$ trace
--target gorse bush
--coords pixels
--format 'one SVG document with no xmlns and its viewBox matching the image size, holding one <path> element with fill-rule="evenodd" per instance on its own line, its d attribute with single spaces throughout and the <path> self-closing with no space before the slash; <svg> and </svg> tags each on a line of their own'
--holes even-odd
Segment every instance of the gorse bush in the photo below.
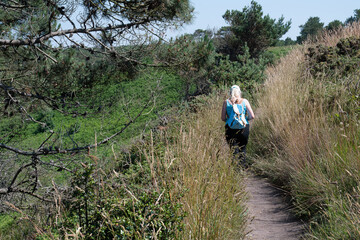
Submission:
<svg viewBox="0 0 360 240">
<path fill-rule="evenodd" d="M 313 76 L 318 77 L 322 74 L 325 77 L 337 77 L 333 75 L 338 75 L 342 77 L 346 77 L 347 75 L 352 74 L 356 71 L 359 65 L 360 45 L 360 38 L 350 37 L 345 39 L 341 39 L 335 46 L 330 46 L 318 45 L 314 48 L 315 47 L 309 47 L 307 55 L 308 59 L 307 60 L 310 71 Z"/>
<path fill-rule="evenodd" d="M 274 181 L 284 186 L 290 192 L 298 214 L 310 220 L 310 238 L 319 239 L 360 239 L 360 232 L 353 227 L 359 224 L 359 201 L 358 196 L 360 164 L 360 130 L 359 71 L 355 66 L 360 65 L 357 54 L 360 50 L 358 40 L 360 36 L 359 25 L 354 25 L 344 28 L 333 34 L 325 34 L 315 42 L 308 42 L 304 46 L 293 50 L 277 66 L 268 69 L 266 73 L 268 77 L 263 87 L 259 92 L 258 101 L 259 117 L 254 126 L 250 145 L 254 158 L 254 167 L 259 171 L 272 177 Z"/>
</svg>

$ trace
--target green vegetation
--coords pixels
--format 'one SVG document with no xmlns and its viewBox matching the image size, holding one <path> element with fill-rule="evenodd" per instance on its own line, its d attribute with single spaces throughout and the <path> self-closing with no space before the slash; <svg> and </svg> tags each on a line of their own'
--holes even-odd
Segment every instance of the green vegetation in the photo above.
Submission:
<svg viewBox="0 0 360 240">
<path fill-rule="evenodd" d="M 220 48 L 221 52 L 228 54 L 231 60 L 235 60 L 239 54 L 244 54 L 246 46 L 248 49 L 249 53 L 252 58 L 258 57 L 267 48 L 275 45 L 278 40 L 290 29 L 291 21 L 284 22 L 284 16 L 277 20 L 273 19 L 268 15 L 263 16 L 262 7 L 256 1 L 251 1 L 251 7 L 244 7 L 243 11 L 231 10 L 227 10 L 223 16 L 224 20 L 231 26 L 222 29 L 226 36 L 223 40 L 227 43 Z"/>
<path fill-rule="evenodd" d="M 162 31 L 171 25 L 180 25 L 190 20 L 192 11 L 189 1 L 166 0 L 130 1 L 85 1 L 81 2 L 39 1 L 14 1 L 0 9 L 2 18 L 0 47 L 0 89 L 2 116 L 0 123 L 0 198 L 0 239 L 242 239 L 246 236 L 247 213 L 242 174 L 236 171 L 231 161 L 231 153 L 225 141 L 219 110 L 225 96 L 223 86 L 239 84 L 245 97 L 251 99 L 258 119 L 252 129 L 249 153 L 255 171 L 267 175 L 290 193 L 298 215 L 309 221 L 309 237 L 315 239 L 360 239 L 358 228 L 360 205 L 359 199 L 360 143 L 359 69 L 360 35 L 357 24 L 347 25 L 359 19 L 359 11 L 345 23 L 333 21 L 325 28 L 331 31 L 318 35 L 323 28 L 319 18 L 314 17 L 302 26 L 300 46 L 290 39 L 278 40 L 289 30 L 291 22 L 263 16 L 262 7 L 254 1 L 242 10 L 227 10 L 223 17 L 229 25 L 215 33 L 209 30 L 199 30 L 166 42 L 162 38 Z M 67 19 L 74 28 L 59 32 L 59 19 Z M 72 15 L 79 6 L 83 11 L 72 25 Z M 317 35 L 319 42 L 306 41 Z M 74 38 L 74 34 L 83 36 L 81 40 Z"/>
<path fill-rule="evenodd" d="M 323 30 L 324 24 L 325 23 L 320 22 L 320 18 L 318 17 L 310 17 L 305 24 L 300 26 L 301 32 L 300 30 L 300 35 L 297 39 L 297 42 L 301 43 L 302 42 L 306 40 L 307 38 L 311 37 L 315 37 Z"/>
</svg>

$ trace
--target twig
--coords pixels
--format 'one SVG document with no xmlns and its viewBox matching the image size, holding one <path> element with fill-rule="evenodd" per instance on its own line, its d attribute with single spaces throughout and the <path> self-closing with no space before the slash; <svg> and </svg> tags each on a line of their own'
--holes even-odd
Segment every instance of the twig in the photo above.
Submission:
<svg viewBox="0 0 360 240">
<path fill-rule="evenodd" d="M 50 133 L 51 133 L 43 142 L 39 147 L 38 150 L 40 150 L 47 141 L 51 138 L 54 133 L 55 132 L 51 130 Z"/>
<path fill-rule="evenodd" d="M 36 120 L 32 117 L 22 105 L 20 105 L 19 101 L 13 98 L 9 91 L 7 91 L 7 93 L 10 99 L 19 106 L 22 111 L 30 118 L 30 120 L 43 126 L 43 127 L 47 127 L 50 131 L 50 129 L 47 125 L 47 124 Z"/>
<path fill-rule="evenodd" d="M 42 53 L 44 55 L 55 63 L 58 63 L 57 60 L 52 57 L 46 53 L 36 46 L 35 45 L 35 49 Z"/>
</svg>

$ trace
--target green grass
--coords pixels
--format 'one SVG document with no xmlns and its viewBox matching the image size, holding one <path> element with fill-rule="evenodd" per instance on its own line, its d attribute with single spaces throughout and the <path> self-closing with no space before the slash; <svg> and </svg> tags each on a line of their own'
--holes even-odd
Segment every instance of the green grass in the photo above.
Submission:
<svg viewBox="0 0 360 240">
<path fill-rule="evenodd" d="M 33 229 L 30 223 L 25 220 L 21 220 L 21 218 L 19 218 L 19 214 L 11 213 L 13 214 L 0 214 L 0 239 L 5 240 L 26 239 L 26 236 L 29 236 L 33 231 Z"/>
<path fill-rule="evenodd" d="M 147 131 L 157 123 L 158 117 L 164 115 L 168 109 L 180 103 L 184 99 L 183 83 L 182 79 L 175 75 L 164 71 L 154 71 L 150 73 L 148 71 L 134 80 L 102 85 L 97 85 L 91 89 L 91 93 L 87 92 L 82 94 L 89 96 L 84 98 L 82 104 L 96 106 L 96 109 L 88 110 L 88 115 L 76 117 L 69 115 L 64 115 L 56 111 L 45 108 L 43 111 L 33 115 L 36 120 L 47 123 L 55 132 L 54 136 L 49 142 L 48 147 L 53 144 L 63 148 L 77 147 L 76 142 L 79 146 L 87 144 L 93 143 L 96 135 L 98 141 L 120 130 L 130 119 L 135 117 L 141 110 L 146 103 L 150 101 L 142 116 L 127 130 L 116 140 L 122 142 L 126 142 L 130 139 L 141 134 L 143 130 Z M 10 142 L 16 142 L 17 146 L 24 148 L 37 148 L 49 135 L 48 130 L 36 123 L 31 123 L 21 126 L 20 119 L 6 118 L 0 121 L 0 130 L 4 135 L 9 129 L 17 127 L 21 131 L 21 135 L 15 136 Z M 157 88 L 158 80 L 161 88 Z M 55 144 L 51 141 L 58 139 Z"/>
</svg>

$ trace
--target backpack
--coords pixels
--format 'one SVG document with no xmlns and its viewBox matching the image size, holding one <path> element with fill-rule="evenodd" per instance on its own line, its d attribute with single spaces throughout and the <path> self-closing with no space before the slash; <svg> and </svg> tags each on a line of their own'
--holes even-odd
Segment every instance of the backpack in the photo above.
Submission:
<svg viewBox="0 0 360 240">
<path fill-rule="evenodd" d="M 247 121 L 245 117 L 245 115 L 246 109 L 245 104 L 243 100 L 242 103 L 233 105 L 233 108 L 237 108 L 240 114 L 237 114 L 233 109 L 227 121 L 226 122 L 228 126 L 232 129 L 242 129 L 246 127 Z"/>
</svg>

